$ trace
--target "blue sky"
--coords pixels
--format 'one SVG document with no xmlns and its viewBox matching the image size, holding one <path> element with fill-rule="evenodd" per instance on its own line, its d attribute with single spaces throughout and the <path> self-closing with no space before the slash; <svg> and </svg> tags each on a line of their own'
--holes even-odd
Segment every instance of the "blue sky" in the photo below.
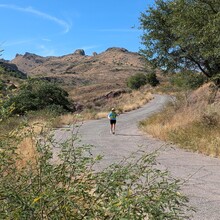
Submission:
<svg viewBox="0 0 220 220">
<path fill-rule="evenodd" d="M 153 0 L 63 0 L 0 0 L 0 48 L 4 50 L 1 57 L 8 60 L 13 59 L 17 53 L 22 55 L 26 52 L 34 53 L 43 56 L 60 56 L 72 53 L 77 49 L 84 49 L 87 55 L 91 55 L 94 52 L 100 53 L 111 47 L 124 47 L 130 51 L 137 52 L 142 46 L 140 42 L 141 30 L 138 30 L 140 13 L 145 11 L 149 5 L 153 5 Z"/>
</svg>

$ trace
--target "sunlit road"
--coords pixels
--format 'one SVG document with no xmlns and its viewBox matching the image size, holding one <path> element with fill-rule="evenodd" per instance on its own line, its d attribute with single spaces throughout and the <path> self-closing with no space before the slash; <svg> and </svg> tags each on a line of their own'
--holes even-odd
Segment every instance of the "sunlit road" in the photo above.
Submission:
<svg viewBox="0 0 220 220">
<path fill-rule="evenodd" d="M 168 169 L 173 176 L 181 179 L 188 180 L 183 187 L 183 192 L 190 198 L 190 204 L 196 208 L 197 210 L 192 220 L 220 220 L 220 160 L 195 153 L 185 151 L 171 145 L 155 139 L 147 135 L 144 135 L 137 127 L 139 121 L 162 109 L 165 104 L 169 99 L 169 96 L 156 95 L 155 98 L 142 108 L 119 116 L 117 121 L 116 136 L 109 133 L 109 123 L 107 118 L 103 119 L 84 122 L 79 131 L 83 143 L 96 146 L 93 152 L 94 155 L 97 154 L 105 155 L 102 161 L 99 165 L 100 169 L 129 155 L 130 153 L 138 150 L 140 145 L 145 151 L 150 152 L 156 149 L 160 148 L 161 153 L 158 159 L 162 169 Z M 56 139 L 65 140 L 71 133 L 66 129 L 60 129 L 55 132 Z"/>
</svg>

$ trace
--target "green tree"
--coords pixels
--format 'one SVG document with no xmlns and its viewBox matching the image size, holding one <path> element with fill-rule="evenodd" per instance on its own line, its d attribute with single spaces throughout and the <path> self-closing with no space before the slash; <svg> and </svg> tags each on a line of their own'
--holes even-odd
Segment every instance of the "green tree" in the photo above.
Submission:
<svg viewBox="0 0 220 220">
<path fill-rule="evenodd" d="M 139 88 L 147 83 L 146 76 L 145 74 L 141 73 L 137 73 L 137 74 L 130 76 L 127 81 L 127 86 L 132 89 L 139 89 Z"/>
<path fill-rule="evenodd" d="M 151 72 L 151 73 L 146 74 L 146 79 L 147 83 L 151 85 L 152 86 L 157 86 L 159 84 L 159 80 L 158 80 L 155 72 Z"/>
<path fill-rule="evenodd" d="M 199 87 L 205 82 L 205 78 L 204 75 L 190 71 L 181 71 L 183 72 L 176 73 L 171 76 L 170 79 L 171 84 L 178 87 L 186 90 L 191 89 L 195 89 Z"/>
<path fill-rule="evenodd" d="M 70 104 L 67 98 L 68 94 L 66 91 L 54 84 L 45 81 L 33 79 L 29 79 L 28 81 L 23 84 L 17 93 L 13 96 L 6 102 L 4 104 L 5 107 L 11 106 L 13 102 L 14 108 L 13 113 L 16 114 L 23 114 L 28 111 L 33 111 L 46 108 L 46 107 L 51 106 L 57 106 L 59 109 L 61 105 L 61 107 L 66 110 L 70 110 L 69 106 Z"/>
<path fill-rule="evenodd" d="M 166 71 L 173 70 L 178 70 L 185 68 L 192 70 L 199 70 L 207 77 L 215 81 L 218 86 L 220 83 L 220 24 L 220 0 L 172 0 L 168 1 L 164 0 L 156 0 L 155 6 L 150 8 L 140 15 L 140 27 L 144 32 L 142 36 L 142 42 L 145 48 L 141 51 L 154 67 L 159 67 Z"/>
</svg>

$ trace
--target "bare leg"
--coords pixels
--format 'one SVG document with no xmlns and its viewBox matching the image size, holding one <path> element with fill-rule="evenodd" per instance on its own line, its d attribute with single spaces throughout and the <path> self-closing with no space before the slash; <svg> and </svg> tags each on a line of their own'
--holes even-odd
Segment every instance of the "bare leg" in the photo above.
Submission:
<svg viewBox="0 0 220 220">
<path fill-rule="evenodd" d="M 113 135 L 115 132 L 115 124 L 113 124 L 113 130 L 112 128 L 113 131 Z"/>
<path fill-rule="evenodd" d="M 113 124 L 111 124 L 110 127 L 110 132 L 113 133 Z"/>
</svg>

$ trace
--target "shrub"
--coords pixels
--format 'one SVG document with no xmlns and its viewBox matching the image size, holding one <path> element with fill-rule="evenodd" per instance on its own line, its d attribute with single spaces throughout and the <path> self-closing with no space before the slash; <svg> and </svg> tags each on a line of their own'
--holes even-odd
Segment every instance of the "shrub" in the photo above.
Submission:
<svg viewBox="0 0 220 220">
<path fill-rule="evenodd" d="M 185 89 L 195 89 L 201 86 L 205 81 L 205 77 L 201 74 L 190 71 L 182 71 L 182 72 L 174 74 L 170 79 L 171 84 L 180 88 Z"/>
<path fill-rule="evenodd" d="M 128 78 L 127 82 L 127 86 L 132 89 L 139 89 L 139 88 L 147 83 L 146 76 L 146 75 L 142 73 L 138 73 Z"/>
<path fill-rule="evenodd" d="M 2 80 L 0 78 L 0 91 L 4 91 L 5 90 L 5 86 Z"/>
<path fill-rule="evenodd" d="M 159 80 L 157 78 L 156 73 L 152 72 L 146 75 L 146 79 L 147 83 L 154 87 L 155 85 L 156 87 L 159 83 Z"/>
<path fill-rule="evenodd" d="M 96 163 L 102 158 L 98 155 L 95 159 L 91 155 L 89 146 L 80 146 L 77 140 L 77 136 L 73 135 L 71 139 L 57 146 L 60 150 L 58 155 L 59 159 L 59 163 L 52 162 L 53 155 L 51 145 L 55 143 L 50 139 L 42 140 L 37 141 L 37 154 L 36 159 L 22 168 L 17 169 L 16 164 L 19 159 L 15 154 L 16 148 L 6 142 L 0 142 L 0 198 L 1 202 L 0 211 L 0 215 L 2 219 L 98 219 L 138 219 L 159 219 L 187 219 L 189 208 L 187 202 L 187 198 L 179 192 L 181 185 L 179 181 L 171 178 L 167 171 L 162 171 L 156 168 L 155 163 L 156 153 L 148 154 L 140 153 L 143 155 L 139 158 L 134 160 L 134 155 L 118 163 L 113 164 L 103 170 L 94 172 Z"/>
<path fill-rule="evenodd" d="M 67 98 L 68 94 L 67 92 L 54 84 L 44 81 L 33 79 L 27 81 L 27 82 L 23 84 L 17 94 L 11 97 L 8 101 L 3 104 L 6 108 L 14 103 L 14 107 L 13 114 L 23 114 L 28 111 L 34 111 L 46 108 L 47 107 L 56 105 L 66 110 L 70 110 L 69 106 L 70 104 Z"/>
</svg>

